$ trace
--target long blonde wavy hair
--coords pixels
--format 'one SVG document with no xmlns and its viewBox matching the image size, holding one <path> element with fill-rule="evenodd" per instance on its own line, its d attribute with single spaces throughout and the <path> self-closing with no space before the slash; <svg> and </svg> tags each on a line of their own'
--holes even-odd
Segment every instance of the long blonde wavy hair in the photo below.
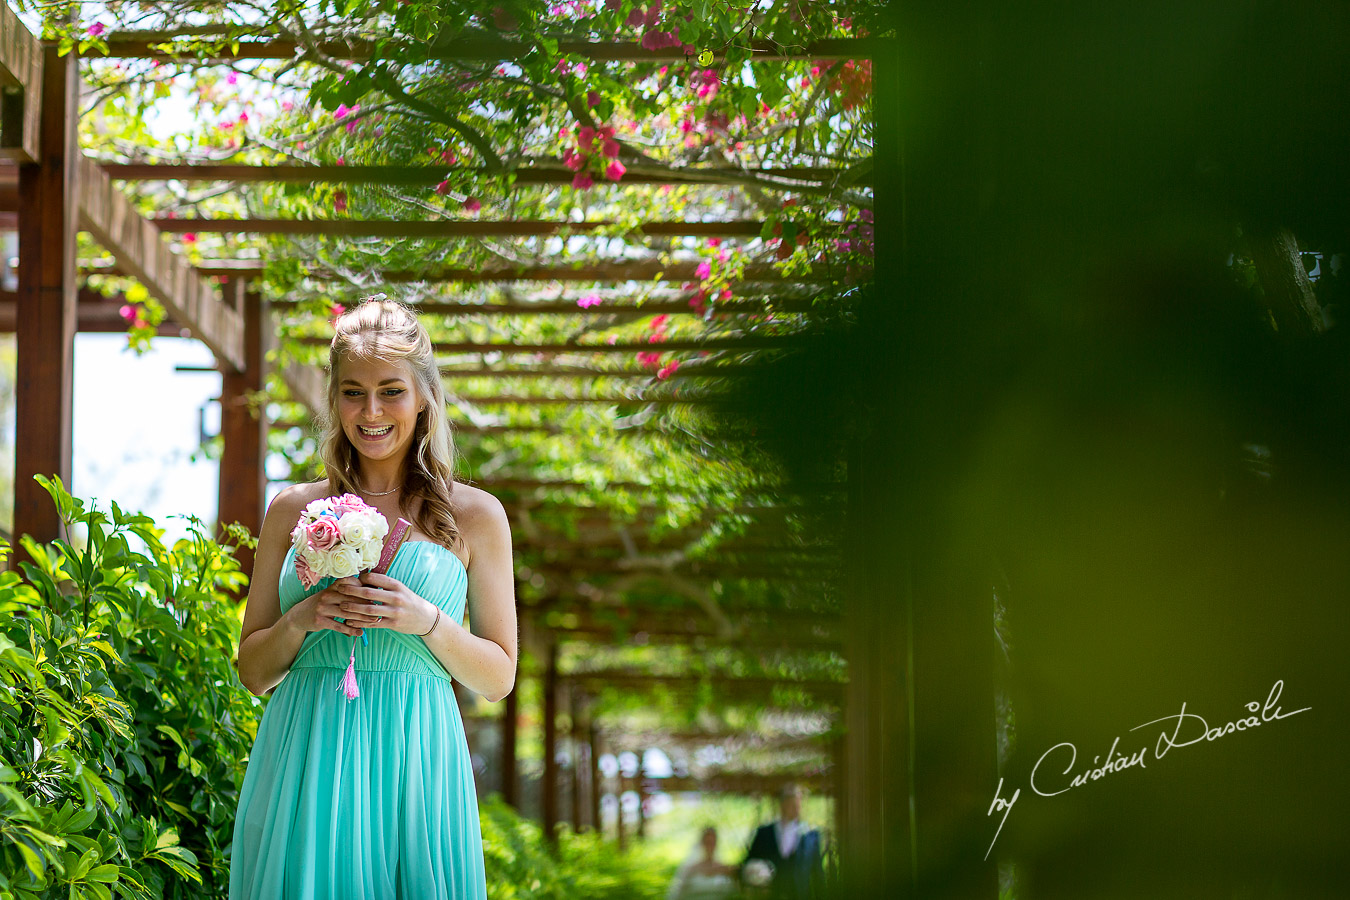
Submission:
<svg viewBox="0 0 1350 900">
<path fill-rule="evenodd" d="M 340 360 L 406 361 L 412 372 L 418 395 L 425 403 L 425 409 L 418 415 L 399 510 L 411 509 L 414 497 L 423 499 L 414 523 L 421 531 L 448 548 L 457 546 L 460 534 L 452 512 L 451 501 L 456 455 L 440 376 L 430 336 L 412 308 L 400 302 L 375 295 L 337 317 L 329 356 L 326 412 L 317 417 L 320 430 L 319 452 L 333 495 L 359 491 L 355 481 L 356 451 L 342 428 L 338 413 L 339 389 L 338 364 Z"/>
</svg>

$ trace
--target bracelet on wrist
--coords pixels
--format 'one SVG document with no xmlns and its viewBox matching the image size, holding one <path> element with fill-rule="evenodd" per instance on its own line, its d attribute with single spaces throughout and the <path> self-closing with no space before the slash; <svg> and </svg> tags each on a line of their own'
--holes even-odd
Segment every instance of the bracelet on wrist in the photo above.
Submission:
<svg viewBox="0 0 1350 900">
<path fill-rule="evenodd" d="M 436 618 L 433 624 L 429 630 L 425 633 L 421 634 L 422 637 L 429 636 L 432 631 L 438 626 L 441 615 L 441 611 L 440 608 L 437 608 L 437 613 Z"/>
</svg>

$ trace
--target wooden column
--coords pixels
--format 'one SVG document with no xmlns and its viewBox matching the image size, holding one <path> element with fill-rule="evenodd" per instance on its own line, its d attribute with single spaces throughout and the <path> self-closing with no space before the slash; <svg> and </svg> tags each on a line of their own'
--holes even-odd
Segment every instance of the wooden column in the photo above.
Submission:
<svg viewBox="0 0 1350 900">
<path fill-rule="evenodd" d="M 638 751 L 638 760 L 637 797 L 638 795 L 636 836 L 640 839 L 645 839 L 645 811 L 646 789 L 645 752 Z"/>
<path fill-rule="evenodd" d="M 586 775 L 589 770 L 589 764 L 585 759 L 587 746 L 584 742 L 585 729 L 583 719 L 585 702 L 580 685 L 572 685 L 569 692 L 570 710 L 569 745 L 572 772 L 571 797 L 572 802 L 571 819 L 574 833 L 578 833 L 584 829 L 583 810 L 585 806 L 584 797 Z"/>
<path fill-rule="evenodd" d="M 598 764 L 600 752 L 598 731 L 593 710 L 587 707 L 587 732 L 590 798 L 590 820 L 597 833 L 603 834 L 603 823 L 601 809 L 601 800 L 603 792 L 602 776 Z"/>
<path fill-rule="evenodd" d="M 544 760 L 542 788 L 542 814 L 545 837 L 549 844 L 556 846 L 557 838 L 555 829 L 558 821 L 558 799 L 559 775 L 557 759 L 557 738 L 556 727 L 557 705 L 557 645 L 555 636 L 549 633 L 547 646 L 543 690 L 543 746 Z"/>
<path fill-rule="evenodd" d="M 616 821 L 616 836 L 618 847 L 621 852 L 627 849 L 628 838 L 624 818 L 623 800 L 624 796 L 624 780 L 620 771 L 619 777 L 615 779 L 616 787 L 617 814 Z M 616 749 L 615 754 L 617 759 L 618 753 Z"/>
<path fill-rule="evenodd" d="M 250 395 L 263 390 L 268 319 L 264 301 L 258 291 L 246 290 L 242 279 L 231 279 L 222 287 L 226 302 L 235 305 L 243 319 L 244 369 L 238 370 L 226 360 L 220 361 L 222 376 L 221 399 L 221 429 L 223 448 L 218 481 L 218 533 L 225 525 L 237 522 L 247 527 L 255 537 L 260 533 L 265 506 L 265 465 L 268 427 L 265 404 L 249 405 Z M 240 546 L 237 554 L 242 570 L 248 573 L 253 571 L 253 550 Z"/>
<path fill-rule="evenodd" d="M 518 708 L 518 691 L 513 689 L 504 700 L 501 728 L 502 732 L 501 743 L 501 793 L 503 801 L 519 811 L 517 744 Z"/>
<path fill-rule="evenodd" d="M 16 315 L 16 410 L 17 432 L 14 489 L 14 548 L 9 565 L 28 558 L 18 545 L 18 537 L 26 532 L 40 543 L 62 537 L 61 519 L 49 494 L 32 478 L 36 474 L 58 477 L 71 490 L 73 372 L 77 293 L 75 242 L 78 224 L 75 210 L 77 146 L 76 140 L 78 72 L 76 54 L 59 57 L 54 46 L 43 50 L 41 95 L 24 101 L 41 104 L 38 162 L 19 165 L 19 258 Z"/>
</svg>

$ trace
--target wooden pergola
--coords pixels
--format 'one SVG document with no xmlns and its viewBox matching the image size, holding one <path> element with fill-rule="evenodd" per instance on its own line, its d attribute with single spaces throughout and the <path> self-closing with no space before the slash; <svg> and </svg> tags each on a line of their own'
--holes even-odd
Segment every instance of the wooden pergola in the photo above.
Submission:
<svg viewBox="0 0 1350 900">
<path fill-rule="evenodd" d="M 543 221 L 302 221 L 268 218 L 185 220 L 139 214 L 116 184 L 161 179 L 246 183 L 267 181 L 420 184 L 443 178 L 446 167 L 294 166 L 99 163 L 83 157 L 76 136 L 79 60 L 39 41 L 0 3 L 0 76 L 5 82 L 0 127 L 0 214 L 16 215 L 21 247 L 17 293 L 0 297 L 0 323 L 17 333 L 17 408 L 21 435 L 16 456 L 14 532 L 47 542 L 60 536 L 60 518 L 32 474 L 57 473 L 70 484 L 73 350 L 77 331 L 122 331 L 117 304 L 81 286 L 85 274 L 119 274 L 136 278 L 169 312 L 159 334 L 191 336 L 210 347 L 222 376 L 219 520 L 261 529 L 267 485 L 264 464 L 269 428 L 306 427 L 303 421 L 272 422 L 246 400 L 265 385 L 266 352 L 294 299 L 266 297 L 257 286 L 258 259 L 217 259 L 190 266 L 164 236 L 187 232 L 384 237 L 499 237 L 584 232 L 608 224 Z M 837 546 L 785 552 L 783 518 L 795 508 L 765 504 L 745 507 L 757 524 L 716 559 L 642 568 L 641 560 L 679 549 L 695 532 L 637 548 L 611 516 L 590 516 L 577 540 L 550 539 L 547 557 L 517 579 L 543 578 L 551 587 L 547 602 L 520 609 L 525 646 L 542 661 L 544 752 L 542 816 L 547 835 L 562 818 L 557 722 L 563 695 L 573 710 L 571 739 L 580 746 L 570 814 L 574 827 L 596 826 L 602 786 L 594 768 L 606 732 L 588 713 L 601 685 L 643 691 L 654 681 L 679 688 L 680 678 L 558 670 L 559 647 L 566 642 L 620 640 L 639 632 L 647 640 L 751 646 L 756 640 L 788 648 L 843 650 L 849 664 L 849 682 L 807 684 L 834 713 L 841 735 L 822 746 L 830 765 L 800 779 L 833 794 L 843 858 L 863 876 L 910 867 L 886 851 L 914 828 L 899 801 L 911 786 L 900 748 L 913 738 L 894 710 L 906 700 L 881 686 L 895 679 L 893 640 L 906 634 L 906 606 L 881 601 L 871 586 L 885 581 L 872 550 L 851 549 L 840 573 Z M 822 585 L 846 582 L 844 619 L 813 613 L 722 610 L 720 621 L 704 614 L 637 610 L 619 632 L 600 616 L 588 576 L 618 573 L 630 584 L 674 578 L 705 588 L 712 579 L 763 578 Z M 598 360 L 647 348 L 647 343 L 529 345 L 443 341 L 438 353 L 507 355 L 501 365 L 445 366 L 444 378 L 643 377 L 649 373 L 605 366 Z M 381 272 L 382 283 L 500 283 L 570 281 L 617 285 L 632 281 L 687 282 L 695 265 L 617 260 L 576 269 L 563 265 Z M 880 165 L 873 176 L 836 169 L 778 167 L 748 172 L 763 189 L 796 190 L 841 181 L 871 184 L 876 206 L 878 280 L 896 275 L 899 267 L 899 171 Z M 873 58 L 878 110 L 896 95 L 897 64 L 886 44 L 862 40 L 821 42 L 792 57 L 766 51 L 755 60 Z M 519 297 L 490 307 L 421 302 L 423 314 L 447 318 L 490 315 L 578 316 L 576 305 Z M 854 447 L 847 485 L 819 485 L 856 528 L 870 501 L 861 494 L 860 473 L 885 470 L 875 448 Z M 816 289 L 809 277 L 786 280 L 772 265 L 751 266 L 744 275 L 788 311 L 805 312 Z M 756 237 L 762 222 L 649 221 L 642 235 Z M 515 476 L 475 482 L 501 496 L 513 518 L 538 507 L 537 489 L 557 490 L 566 484 Z M 686 403 L 703 401 L 666 395 L 544 398 L 500 390 L 474 404 Z M 517 691 L 502 702 L 502 793 L 507 802 L 521 803 L 516 755 Z M 759 351 L 793 347 L 795 338 L 746 336 L 705 341 L 666 340 L 662 349 Z M 322 371 L 291 365 L 280 373 L 294 399 L 317 411 L 326 396 Z M 676 51 L 648 51 L 629 43 L 582 43 L 566 51 L 609 60 L 684 60 Z M 713 168 L 663 172 L 632 169 L 630 183 L 718 184 L 728 175 Z M 771 791 L 782 778 L 732 773 L 709 782 L 680 781 L 682 789 Z M 518 43 L 479 40 L 449 47 L 466 58 L 507 60 L 525 51 Z M 109 56 L 147 59 L 164 34 L 111 35 Z M 606 313 L 631 316 L 690 311 L 673 292 L 640 307 L 608 303 Z M 234 59 L 291 58 L 296 48 L 284 41 L 241 42 Z M 572 174 L 559 163 L 516 170 L 519 185 L 566 183 Z M 113 269 L 76 259 L 76 235 L 86 231 L 115 260 Z M 736 377 L 743 370 L 734 362 L 701 365 L 694 360 L 676 377 Z M 877 121 L 877 157 L 899 158 L 897 123 Z M 477 427 L 466 421 L 458 427 L 469 436 L 509 431 L 557 434 L 557 427 L 524 425 Z M 778 685 L 745 680 L 718 685 L 736 696 L 766 697 Z M 761 304 L 740 302 L 718 308 L 732 317 L 763 310 Z M 328 48 L 338 56 L 358 58 L 361 47 Z M 540 353 L 546 360 L 532 366 L 509 358 Z M 590 362 L 556 362 L 583 351 Z M 660 492 L 643 513 L 660 510 Z"/>
</svg>

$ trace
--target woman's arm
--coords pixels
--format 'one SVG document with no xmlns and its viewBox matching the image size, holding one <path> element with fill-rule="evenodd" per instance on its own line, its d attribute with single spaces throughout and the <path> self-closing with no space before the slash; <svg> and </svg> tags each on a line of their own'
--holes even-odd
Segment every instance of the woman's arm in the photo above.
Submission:
<svg viewBox="0 0 1350 900">
<path fill-rule="evenodd" d="M 479 492 L 460 524 L 463 534 L 475 536 L 470 547 L 467 599 L 470 628 L 444 617 L 425 640 L 428 647 L 453 678 L 493 702 L 501 701 L 513 688 L 516 674 L 518 640 L 510 527 L 504 507 L 498 499 L 485 492 Z"/>
<path fill-rule="evenodd" d="M 262 695 L 277 685 L 289 670 L 308 632 L 298 627 L 291 618 L 281 615 L 278 585 L 281 568 L 291 544 L 290 533 L 301 513 L 304 500 L 300 486 L 293 485 L 284 489 L 276 496 L 266 512 L 257 545 L 239 647 L 239 673 L 242 684 L 253 694 Z"/>
</svg>

